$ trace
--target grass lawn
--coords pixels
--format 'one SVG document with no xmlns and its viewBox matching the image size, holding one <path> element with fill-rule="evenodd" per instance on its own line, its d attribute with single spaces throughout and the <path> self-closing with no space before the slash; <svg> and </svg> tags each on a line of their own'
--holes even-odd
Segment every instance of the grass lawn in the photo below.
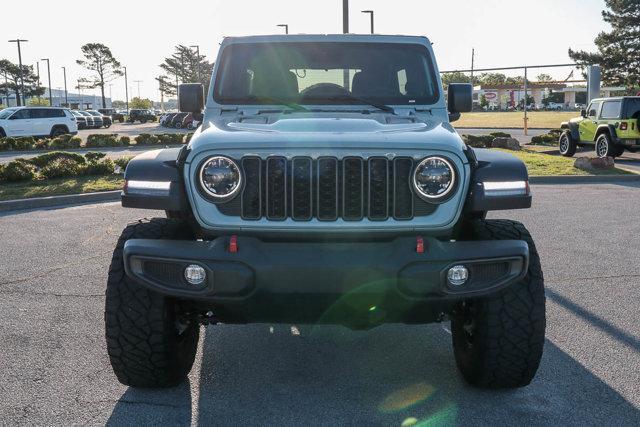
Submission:
<svg viewBox="0 0 640 427">
<path fill-rule="evenodd" d="M 117 190 L 122 188 L 124 181 L 121 175 L 109 175 L 105 176 L 96 176 L 72 178 L 67 178 L 47 180 L 37 180 L 29 182 L 7 183 L 0 184 L 0 201 L 27 198 L 51 196 Z"/>
<path fill-rule="evenodd" d="M 530 176 L 544 176 L 567 175 L 622 175 L 631 173 L 617 168 L 612 170 L 595 171 L 592 173 L 573 167 L 575 159 L 549 155 L 526 150 L 518 151 L 500 150 L 516 156 L 523 161 L 526 165 Z"/>
<path fill-rule="evenodd" d="M 453 126 L 457 128 L 473 128 L 477 127 L 484 128 L 522 128 L 524 114 L 519 110 L 514 112 L 479 112 L 463 113 L 458 121 L 454 122 Z M 528 112 L 529 124 L 529 128 L 559 128 L 561 123 L 575 117 L 579 116 L 580 112 L 533 111 L 535 112 Z"/>
</svg>

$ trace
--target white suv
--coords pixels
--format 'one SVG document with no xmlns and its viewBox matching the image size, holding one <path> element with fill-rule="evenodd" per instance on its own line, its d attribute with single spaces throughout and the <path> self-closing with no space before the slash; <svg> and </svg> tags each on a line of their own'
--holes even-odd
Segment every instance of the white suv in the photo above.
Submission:
<svg viewBox="0 0 640 427">
<path fill-rule="evenodd" d="M 49 136 L 53 137 L 65 134 L 77 134 L 78 128 L 76 120 L 74 116 L 69 109 L 52 107 L 14 107 L 4 109 L 0 111 L 0 137 L 29 136 Z"/>
</svg>

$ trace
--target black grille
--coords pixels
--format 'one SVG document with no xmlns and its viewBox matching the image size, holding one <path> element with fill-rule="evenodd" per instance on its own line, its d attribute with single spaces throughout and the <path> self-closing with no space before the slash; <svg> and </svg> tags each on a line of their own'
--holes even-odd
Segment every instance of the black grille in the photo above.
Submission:
<svg viewBox="0 0 640 427">
<path fill-rule="evenodd" d="M 373 157 L 366 159 L 359 157 L 347 157 L 340 159 L 329 157 L 314 159 L 307 157 L 295 157 L 290 159 L 280 156 L 272 156 L 264 160 L 255 156 L 246 156 L 241 161 L 245 183 L 241 196 L 235 200 L 218 205 L 218 209 L 225 215 L 242 217 L 247 220 L 257 220 L 265 217 L 270 220 L 283 220 L 291 218 L 297 221 L 305 221 L 315 218 L 322 221 L 334 221 L 341 218 L 347 221 L 357 221 L 367 218 L 373 221 L 382 221 L 392 218 L 399 220 L 409 220 L 416 216 L 427 216 L 434 212 L 438 206 L 423 201 L 414 195 L 411 182 L 414 160 L 408 157 L 400 157 L 390 160 L 385 157 Z"/>
</svg>

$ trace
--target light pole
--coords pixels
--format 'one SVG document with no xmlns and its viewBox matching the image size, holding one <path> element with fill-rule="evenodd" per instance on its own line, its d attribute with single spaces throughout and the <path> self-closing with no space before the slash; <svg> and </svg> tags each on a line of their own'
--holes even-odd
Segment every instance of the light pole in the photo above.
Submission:
<svg viewBox="0 0 640 427">
<path fill-rule="evenodd" d="M 42 61 L 46 61 L 47 63 L 48 80 L 49 94 L 49 98 L 50 106 L 53 106 L 52 97 L 51 85 L 50 68 L 50 60 L 47 58 L 43 58 Z"/>
<path fill-rule="evenodd" d="M 79 93 L 79 109 L 82 110 L 83 110 L 83 101 L 82 88 L 81 83 L 79 78 L 77 81 L 77 86 Z"/>
<path fill-rule="evenodd" d="M 109 96 L 111 103 L 113 102 L 112 93 L 112 88 L 113 84 L 110 83 L 109 86 Z"/>
<path fill-rule="evenodd" d="M 19 59 L 19 65 L 20 83 L 21 87 L 22 99 L 16 101 L 20 101 L 25 104 L 24 100 L 25 95 L 24 88 L 23 69 L 22 65 L 21 50 L 21 42 L 28 42 L 28 40 L 20 39 L 18 38 L 13 40 L 9 40 L 9 42 L 16 43 L 17 43 Z"/>
<path fill-rule="evenodd" d="M 370 30 L 371 34 L 374 34 L 374 11 L 372 10 L 362 10 L 361 12 L 364 14 L 369 14 L 370 16 Z"/>
<path fill-rule="evenodd" d="M 200 54 L 199 45 L 192 45 L 189 47 L 197 49 L 196 50 L 197 60 L 196 64 L 197 70 L 197 74 L 198 82 L 201 82 L 200 58 Z"/>
<path fill-rule="evenodd" d="M 6 71 L 4 72 L 5 82 L 5 93 L 6 103 L 6 107 L 9 107 L 9 91 L 8 76 Z"/>
<path fill-rule="evenodd" d="M 129 112 L 129 104 L 128 91 L 127 72 L 127 68 L 126 66 L 122 68 L 124 68 L 125 84 L 125 91 L 126 103 L 126 107 L 127 115 Z"/>
<path fill-rule="evenodd" d="M 278 24 L 277 27 L 280 27 L 285 29 L 285 34 L 289 35 L 289 28 L 288 24 Z"/>
<path fill-rule="evenodd" d="M 67 82 L 66 73 L 66 67 L 62 66 L 63 71 L 64 81 L 65 97 L 65 101 L 66 107 L 70 107 L 68 100 Z"/>
<path fill-rule="evenodd" d="M 348 35 L 349 31 L 349 0 L 343 0 L 343 33 Z M 350 87 L 350 73 L 348 69 L 344 69 L 343 74 L 343 84 L 344 88 L 348 91 Z"/>
<path fill-rule="evenodd" d="M 140 83 L 143 81 L 139 80 L 136 80 L 132 82 L 137 83 L 137 88 L 138 98 L 140 98 Z"/>
</svg>

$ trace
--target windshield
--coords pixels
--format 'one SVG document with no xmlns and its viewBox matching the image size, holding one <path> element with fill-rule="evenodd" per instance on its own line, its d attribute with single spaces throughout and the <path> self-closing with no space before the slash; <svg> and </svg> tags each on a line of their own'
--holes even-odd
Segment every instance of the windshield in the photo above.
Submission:
<svg viewBox="0 0 640 427">
<path fill-rule="evenodd" d="M 88 113 L 94 116 L 102 116 L 102 114 L 97 111 L 91 110 L 89 110 Z"/>
<path fill-rule="evenodd" d="M 383 104 L 399 105 L 432 104 L 438 99 L 439 93 L 436 75 L 428 50 L 423 46 L 415 44 L 381 43 L 302 43 L 280 42 L 276 43 L 252 43 L 229 45 L 223 52 L 221 69 L 217 76 L 214 91 L 214 99 L 221 104 L 273 104 L 277 105 L 296 104 Z"/>
<path fill-rule="evenodd" d="M 16 111 L 19 109 L 17 108 L 7 108 L 5 109 L 0 111 L 0 119 L 5 119 L 7 118 Z"/>
</svg>

